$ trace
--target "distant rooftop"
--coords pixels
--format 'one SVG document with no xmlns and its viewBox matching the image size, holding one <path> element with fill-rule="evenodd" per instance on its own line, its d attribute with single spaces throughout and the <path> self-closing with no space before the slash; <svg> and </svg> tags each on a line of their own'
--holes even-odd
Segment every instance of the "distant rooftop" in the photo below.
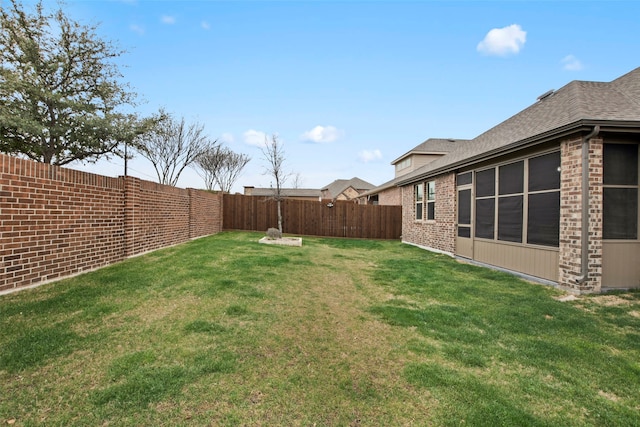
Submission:
<svg viewBox="0 0 640 427">
<path fill-rule="evenodd" d="M 318 189 L 304 189 L 286 188 L 281 189 L 281 194 L 285 197 L 290 197 L 321 198 L 321 191 Z M 276 193 L 274 188 L 259 188 L 247 186 L 245 189 L 245 194 L 247 193 L 247 189 L 251 189 L 251 195 L 258 196 L 272 196 Z"/>
<path fill-rule="evenodd" d="M 322 188 L 322 191 L 327 191 L 331 197 L 335 197 L 340 194 L 344 192 L 347 188 L 351 187 L 359 191 L 363 191 L 370 190 L 376 186 L 359 178 L 355 177 L 348 180 L 343 179 L 339 179 L 334 181 L 328 185 Z"/>
</svg>

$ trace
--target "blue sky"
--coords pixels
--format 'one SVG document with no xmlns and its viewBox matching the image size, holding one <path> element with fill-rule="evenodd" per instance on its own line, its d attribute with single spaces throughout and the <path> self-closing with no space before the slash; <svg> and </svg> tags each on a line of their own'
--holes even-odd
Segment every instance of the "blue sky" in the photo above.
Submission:
<svg viewBox="0 0 640 427">
<path fill-rule="evenodd" d="M 287 170 L 299 174 L 302 188 L 318 188 L 337 179 L 347 179 L 356 176 L 377 185 L 394 177 L 390 162 L 428 138 L 473 138 L 532 104 L 540 94 L 575 80 L 611 81 L 639 66 L 640 36 L 640 2 L 630 1 L 466 1 L 278 1 L 110 1 L 68 0 L 65 9 L 72 18 L 87 23 L 100 23 L 98 34 L 129 52 L 117 60 L 125 79 L 144 101 L 136 109 L 146 115 L 163 107 L 177 116 L 204 124 L 207 133 L 235 151 L 247 153 L 252 159 L 233 189 L 240 192 L 244 186 L 270 187 L 259 146 L 265 135 L 278 134 L 284 145 Z M 74 165 L 70 167 L 112 176 L 122 175 L 123 163 L 118 159 L 93 165 Z M 138 157 L 130 163 L 130 174 L 155 181 L 154 170 L 146 160 Z M 178 183 L 182 187 L 203 188 L 203 180 L 189 168 Z"/>
</svg>

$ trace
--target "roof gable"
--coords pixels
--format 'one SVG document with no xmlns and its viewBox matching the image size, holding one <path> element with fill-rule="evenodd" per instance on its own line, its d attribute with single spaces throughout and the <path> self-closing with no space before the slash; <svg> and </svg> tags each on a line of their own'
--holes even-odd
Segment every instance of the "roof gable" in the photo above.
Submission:
<svg viewBox="0 0 640 427">
<path fill-rule="evenodd" d="M 410 150 L 395 160 L 390 163 L 393 165 L 397 163 L 409 156 L 415 154 L 445 154 L 450 152 L 456 148 L 459 144 L 468 142 L 470 140 L 448 138 L 444 139 L 440 138 L 430 138 Z"/>
</svg>

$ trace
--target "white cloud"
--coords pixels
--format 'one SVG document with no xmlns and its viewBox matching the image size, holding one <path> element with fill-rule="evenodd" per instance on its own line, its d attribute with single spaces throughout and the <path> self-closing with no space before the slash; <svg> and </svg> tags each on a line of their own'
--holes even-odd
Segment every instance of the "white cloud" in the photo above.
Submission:
<svg viewBox="0 0 640 427">
<path fill-rule="evenodd" d="M 175 24 L 176 20 L 174 16 L 167 15 L 163 15 L 161 18 L 161 22 L 165 24 L 171 25 Z"/>
<path fill-rule="evenodd" d="M 573 55 L 568 55 L 562 59 L 563 69 L 569 71 L 579 71 L 583 69 L 584 67 L 581 61 Z"/>
<path fill-rule="evenodd" d="M 211 28 L 209 23 L 206 21 L 202 21 L 201 24 L 201 28 L 206 29 L 204 30 L 209 30 Z"/>
<path fill-rule="evenodd" d="M 358 156 L 361 161 L 365 163 L 369 163 L 369 162 L 382 159 L 382 154 L 380 150 L 379 149 L 376 149 L 372 150 L 363 150 L 358 153 Z"/>
<path fill-rule="evenodd" d="M 336 140 L 342 135 L 342 131 L 341 131 L 333 126 L 317 126 L 312 129 L 302 134 L 301 137 L 302 140 L 307 141 L 318 143 L 327 143 L 332 142 Z"/>
<path fill-rule="evenodd" d="M 130 30 L 138 34 L 139 35 L 143 35 L 145 32 L 144 28 L 136 24 L 131 24 L 129 27 Z"/>
<path fill-rule="evenodd" d="M 523 47 L 526 41 L 526 31 L 523 31 L 520 25 L 514 24 L 503 28 L 495 28 L 489 31 L 485 37 L 477 46 L 478 51 L 487 55 L 504 56 L 511 54 L 517 54 Z"/>
<path fill-rule="evenodd" d="M 218 137 L 219 142 L 228 144 L 232 144 L 235 140 L 233 134 L 229 133 L 223 133 L 220 137 L 219 139 Z"/>
<path fill-rule="evenodd" d="M 251 129 L 243 133 L 245 143 L 253 146 L 260 147 L 264 147 L 267 135 L 263 132 Z"/>
</svg>

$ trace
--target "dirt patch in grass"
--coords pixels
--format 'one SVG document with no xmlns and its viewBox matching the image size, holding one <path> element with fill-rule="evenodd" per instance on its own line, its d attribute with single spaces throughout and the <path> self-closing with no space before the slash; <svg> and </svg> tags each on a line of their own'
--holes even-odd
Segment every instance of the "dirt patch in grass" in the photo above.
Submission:
<svg viewBox="0 0 640 427">
<path fill-rule="evenodd" d="M 271 245 L 290 246 L 298 247 L 302 246 L 302 238 L 298 237 L 284 237 L 275 239 L 273 238 L 265 237 L 260 239 L 258 243 Z"/>
<path fill-rule="evenodd" d="M 604 398 L 614 402 L 618 402 L 620 399 L 619 397 L 612 393 L 610 393 L 600 390 L 598 393 L 599 396 L 604 397 Z"/>
<path fill-rule="evenodd" d="M 595 296 L 590 298 L 592 302 L 602 306 L 609 307 L 619 306 L 626 305 L 630 305 L 634 302 L 616 295 L 601 295 Z"/>
</svg>

